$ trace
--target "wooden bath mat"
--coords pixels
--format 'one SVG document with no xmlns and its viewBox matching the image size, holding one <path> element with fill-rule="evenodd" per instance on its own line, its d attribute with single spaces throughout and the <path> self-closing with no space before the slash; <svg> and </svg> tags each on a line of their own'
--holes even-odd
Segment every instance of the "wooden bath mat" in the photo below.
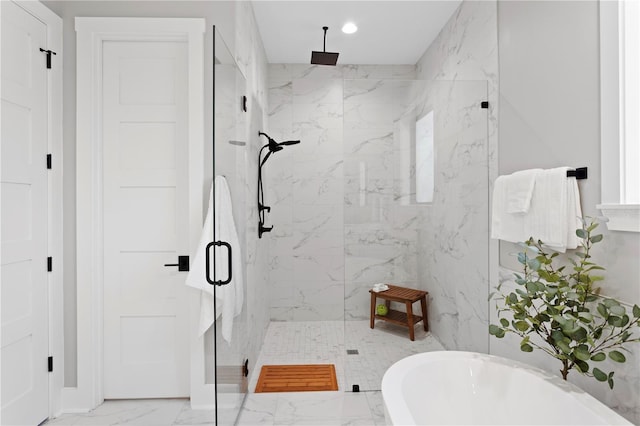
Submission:
<svg viewBox="0 0 640 426">
<path fill-rule="evenodd" d="M 290 392 L 313 391 L 337 391 L 338 388 L 334 364 L 312 364 L 310 365 L 266 365 L 262 367 L 255 391 L 256 393 L 267 392 Z"/>
</svg>

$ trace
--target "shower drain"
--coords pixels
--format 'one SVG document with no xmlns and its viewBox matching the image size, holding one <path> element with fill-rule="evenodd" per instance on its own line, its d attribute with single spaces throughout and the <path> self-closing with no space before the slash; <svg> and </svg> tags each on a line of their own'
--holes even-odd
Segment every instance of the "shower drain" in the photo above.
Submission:
<svg viewBox="0 0 640 426">
<path fill-rule="evenodd" d="M 347 351 L 346 351 L 348 355 L 358 355 L 359 353 L 357 349 L 347 349 Z"/>
</svg>

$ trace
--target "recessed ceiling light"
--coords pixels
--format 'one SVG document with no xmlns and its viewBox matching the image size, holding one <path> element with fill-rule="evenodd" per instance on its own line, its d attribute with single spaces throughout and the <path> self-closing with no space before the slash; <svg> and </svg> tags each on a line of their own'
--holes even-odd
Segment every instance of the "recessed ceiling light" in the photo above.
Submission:
<svg viewBox="0 0 640 426">
<path fill-rule="evenodd" d="M 352 22 L 348 22 L 342 27 L 342 31 L 347 34 L 351 34 L 356 32 L 358 29 L 358 27 Z"/>
</svg>

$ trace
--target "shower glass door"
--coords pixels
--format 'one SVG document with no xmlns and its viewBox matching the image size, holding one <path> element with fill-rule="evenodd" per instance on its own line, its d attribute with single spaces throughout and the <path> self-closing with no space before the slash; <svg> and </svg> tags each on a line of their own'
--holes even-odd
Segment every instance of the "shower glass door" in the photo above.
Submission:
<svg viewBox="0 0 640 426">
<path fill-rule="evenodd" d="M 211 176 L 215 179 L 213 208 L 214 212 L 212 242 L 209 252 L 214 254 L 209 277 L 213 282 L 215 305 L 213 309 L 216 320 L 205 336 L 205 346 L 210 349 L 206 355 L 206 367 L 207 383 L 215 384 L 216 424 L 225 425 L 235 424 L 247 391 L 246 355 L 248 348 L 247 335 L 246 292 L 244 282 L 246 275 L 246 202 L 245 198 L 246 180 L 246 169 L 245 116 L 243 98 L 245 85 L 245 79 L 219 33 L 214 28 L 213 82 L 213 124 L 212 167 Z"/>
<path fill-rule="evenodd" d="M 345 390 L 380 390 L 383 374 L 395 362 L 414 353 L 445 349 L 487 352 L 489 198 L 487 110 L 481 103 L 487 100 L 487 81 L 437 81 L 360 79 L 344 81 L 343 104 L 344 165 L 345 329 Z M 429 292 L 427 299 L 429 332 L 425 331 L 423 321 L 414 324 L 415 340 L 410 340 L 408 327 L 400 324 L 406 321 L 406 305 L 394 301 L 388 306 L 382 298 L 375 298 L 372 329 L 371 289 L 377 282 Z M 414 316 L 421 316 L 421 305 L 417 302 L 412 305 Z"/>
</svg>

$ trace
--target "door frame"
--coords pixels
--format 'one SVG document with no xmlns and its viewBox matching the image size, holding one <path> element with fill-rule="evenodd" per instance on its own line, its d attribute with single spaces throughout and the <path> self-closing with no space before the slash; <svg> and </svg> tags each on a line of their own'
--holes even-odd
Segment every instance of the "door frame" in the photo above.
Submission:
<svg viewBox="0 0 640 426">
<path fill-rule="evenodd" d="M 47 71 L 47 152 L 52 154 L 52 167 L 48 173 L 47 194 L 48 221 L 47 226 L 48 252 L 53 261 L 52 271 L 47 274 L 48 335 L 48 355 L 53 357 L 53 370 L 49 375 L 48 393 L 49 397 L 48 412 L 50 418 L 61 413 L 61 395 L 64 381 L 63 296 L 63 146 L 63 20 L 39 1 L 26 1 L 10 0 L 15 4 L 44 24 L 46 28 L 46 48 L 57 53 L 52 58 L 52 68 Z"/>
<path fill-rule="evenodd" d="M 63 389 L 63 406 L 66 411 L 86 411 L 94 408 L 104 401 L 103 392 L 103 304 L 104 266 L 103 249 L 104 243 L 102 133 L 102 48 L 105 41 L 186 41 L 188 52 L 188 101 L 189 197 L 188 207 L 190 216 L 189 242 L 192 254 L 198 245 L 202 224 L 204 169 L 204 67 L 203 63 L 204 47 L 205 20 L 201 18 L 111 18 L 77 17 L 74 22 L 77 35 L 77 107 L 76 148 L 77 278 L 77 387 Z M 193 324 L 195 300 L 196 294 L 191 294 L 190 335 L 195 336 L 197 328 Z"/>
</svg>

